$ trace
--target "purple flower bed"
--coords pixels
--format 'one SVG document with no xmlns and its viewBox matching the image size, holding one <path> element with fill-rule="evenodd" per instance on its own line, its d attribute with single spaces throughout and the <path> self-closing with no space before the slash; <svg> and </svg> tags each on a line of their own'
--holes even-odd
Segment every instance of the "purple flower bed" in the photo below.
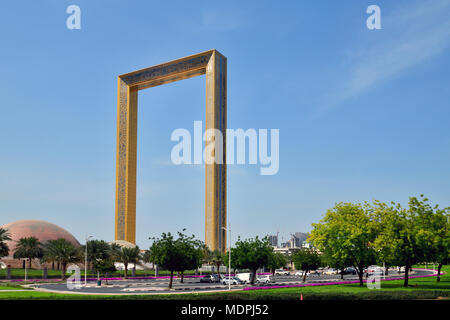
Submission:
<svg viewBox="0 0 450 320">
<path fill-rule="evenodd" d="M 247 287 L 242 290 L 256 290 L 273 289 L 282 288 L 299 287 L 320 286 L 329 285 L 350 284 L 359 283 L 359 280 L 354 280 L 350 281 L 343 281 L 335 282 L 317 283 L 301 284 L 291 285 L 274 286 L 254 287 Z M 417 278 L 432 277 L 437 275 L 437 272 L 433 270 L 429 269 L 415 269 L 418 270 L 432 271 L 436 272 L 434 274 L 417 276 L 410 276 L 407 278 L 412 279 Z M 382 281 L 401 280 L 404 278 L 398 277 L 396 278 L 391 278 L 381 279 Z M 367 280 L 363 280 L 363 282 L 367 282 Z"/>
</svg>

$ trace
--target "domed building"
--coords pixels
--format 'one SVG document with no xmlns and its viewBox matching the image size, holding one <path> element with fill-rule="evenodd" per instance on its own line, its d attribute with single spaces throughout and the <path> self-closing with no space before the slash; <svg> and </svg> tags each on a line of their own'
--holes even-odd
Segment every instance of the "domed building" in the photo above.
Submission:
<svg viewBox="0 0 450 320">
<path fill-rule="evenodd" d="M 80 244 L 74 236 L 66 230 L 50 222 L 39 220 L 20 220 L 13 222 L 1 226 L 1 228 L 5 229 L 10 233 L 11 240 L 6 242 L 9 249 L 9 256 L 2 259 L 6 264 L 6 260 L 10 264 L 16 264 L 12 258 L 16 247 L 17 242 L 20 238 L 29 237 L 36 237 L 42 244 L 50 240 L 55 240 L 60 238 L 64 238 L 78 248 Z"/>
<path fill-rule="evenodd" d="M 115 240 L 108 243 L 111 244 L 109 245 L 115 244 L 121 247 L 130 248 L 135 248 L 136 246 L 136 245 L 127 241 L 123 240 Z"/>
</svg>

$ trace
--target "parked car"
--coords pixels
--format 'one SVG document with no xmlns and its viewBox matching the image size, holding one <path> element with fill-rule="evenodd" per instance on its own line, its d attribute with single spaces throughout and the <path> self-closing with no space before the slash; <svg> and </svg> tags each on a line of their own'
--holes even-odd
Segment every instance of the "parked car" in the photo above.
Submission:
<svg viewBox="0 0 450 320">
<path fill-rule="evenodd" d="M 368 275 L 375 274 L 382 274 L 384 273 L 384 269 L 382 267 L 375 265 L 370 265 L 365 271 Z"/>
<path fill-rule="evenodd" d="M 211 283 L 212 281 L 211 276 L 209 275 L 204 275 L 206 276 L 202 276 L 200 279 L 200 283 Z"/>
<path fill-rule="evenodd" d="M 288 275 L 291 273 L 287 270 L 281 269 L 276 269 L 275 271 L 275 275 Z"/>
<path fill-rule="evenodd" d="M 320 276 L 321 275 L 324 273 L 325 269 L 321 267 L 322 268 L 318 268 L 315 272 L 316 274 Z"/>
<path fill-rule="evenodd" d="M 329 268 L 329 269 L 324 270 L 323 274 L 328 275 L 335 275 L 339 273 L 339 271 L 333 268 Z"/>
<path fill-rule="evenodd" d="M 244 284 L 244 282 L 238 278 L 236 277 L 224 277 L 222 280 L 222 284 L 227 285 L 231 283 L 231 285 L 237 285 Z"/>
<path fill-rule="evenodd" d="M 350 274 L 355 275 L 357 274 L 357 270 L 353 267 L 347 267 L 343 269 L 343 274 L 345 275 Z"/>
<path fill-rule="evenodd" d="M 218 275 L 214 274 L 209 274 L 211 275 L 206 275 L 201 277 L 200 280 L 201 283 L 213 283 L 220 282 Z"/>
<path fill-rule="evenodd" d="M 300 270 L 296 272 L 295 275 L 296 276 L 303 277 L 304 275 L 304 271 L 302 270 Z M 310 271 L 308 271 L 307 274 L 308 276 L 310 273 Z"/>
<path fill-rule="evenodd" d="M 220 275 L 220 278 L 219 275 L 215 274 L 211 274 L 210 277 L 211 275 L 211 280 L 213 281 L 210 281 L 216 283 L 221 281 L 221 277 L 222 279 L 223 275 Z"/>
<path fill-rule="evenodd" d="M 266 284 L 272 282 L 272 280 L 270 276 L 268 275 L 262 275 L 258 277 L 257 276 L 256 283 L 261 284 L 265 283 Z"/>
</svg>

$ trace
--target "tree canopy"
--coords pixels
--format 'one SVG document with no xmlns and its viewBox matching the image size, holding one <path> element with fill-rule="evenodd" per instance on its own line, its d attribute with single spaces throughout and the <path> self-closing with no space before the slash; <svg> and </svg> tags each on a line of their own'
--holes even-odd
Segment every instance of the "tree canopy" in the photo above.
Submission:
<svg viewBox="0 0 450 320">
<path fill-rule="evenodd" d="M 231 264 L 233 268 L 242 269 L 250 269 L 252 272 L 252 276 L 251 283 L 253 284 L 256 278 L 257 269 L 261 268 L 268 265 L 270 257 L 273 252 L 273 248 L 271 247 L 267 236 L 261 239 L 257 237 L 249 239 L 243 240 L 239 238 L 235 245 L 235 248 L 231 248 Z"/>
<path fill-rule="evenodd" d="M 149 260 L 159 266 L 170 271 L 170 275 L 169 288 L 172 288 L 173 280 L 173 273 L 176 271 L 182 273 L 182 281 L 183 279 L 183 272 L 186 270 L 198 268 L 201 264 L 203 259 L 203 252 L 204 244 L 199 240 L 195 239 L 194 235 L 190 236 L 187 236 L 181 232 L 178 232 L 178 237 L 176 240 L 170 232 L 168 233 L 162 233 L 161 238 L 152 238 L 154 241 L 149 250 Z"/>
<path fill-rule="evenodd" d="M 7 229 L 1 228 L 0 229 L 0 258 L 5 257 L 3 256 L 8 256 L 9 252 L 9 249 L 6 243 L 6 241 L 12 240 L 11 239 L 10 234 Z"/>
<path fill-rule="evenodd" d="M 272 252 L 269 256 L 269 258 L 266 266 L 271 270 L 272 274 L 273 276 L 274 274 L 276 269 L 283 268 L 287 263 L 288 262 L 286 256 L 282 253 L 276 252 Z"/>
<path fill-rule="evenodd" d="M 43 258 L 43 252 L 42 245 L 37 238 L 32 236 L 33 237 L 28 237 L 20 238 L 17 244 L 13 255 L 15 259 L 28 259 L 29 264 L 29 268 L 31 268 L 31 263 L 33 259 L 38 258 Z"/>
<path fill-rule="evenodd" d="M 112 255 L 113 259 L 124 264 L 124 275 L 125 279 L 128 278 L 128 264 L 132 264 L 136 265 L 139 261 L 141 259 L 139 246 L 136 246 L 131 248 L 125 247 L 121 247 L 115 244 L 112 248 Z"/>
<path fill-rule="evenodd" d="M 371 218 L 367 207 L 359 204 L 347 203 L 337 203 L 334 208 L 328 210 L 325 216 L 319 223 L 313 224 L 313 228 L 309 240 L 323 253 L 335 261 L 349 262 L 356 270 L 358 274 L 361 287 L 363 284 L 363 276 L 364 268 L 374 263 L 376 259 L 376 252 L 372 245 L 371 245 L 375 239 L 375 233 L 371 223 Z"/>
<path fill-rule="evenodd" d="M 341 270 L 348 264 L 354 266 L 360 278 L 360 285 L 362 285 L 363 269 L 369 265 L 376 263 L 383 263 L 386 267 L 394 265 L 405 267 L 405 276 L 404 285 L 407 286 L 409 271 L 414 264 L 422 262 L 438 262 L 438 273 L 443 263 L 448 263 L 450 243 L 449 229 L 449 208 L 441 209 L 437 206 L 432 206 L 422 194 L 419 198 L 411 197 L 406 208 L 395 202 L 388 204 L 376 200 L 369 204 L 337 203 L 334 208 L 328 210 L 324 218 L 318 223 L 313 225 L 313 230 L 309 239 L 320 251 L 328 263 Z"/>
<path fill-rule="evenodd" d="M 320 267 L 321 263 L 321 257 L 315 249 L 309 248 L 303 248 L 293 253 L 292 259 L 294 263 L 296 269 L 303 270 L 303 283 L 306 279 L 307 272 L 311 270 L 315 270 Z"/>
<path fill-rule="evenodd" d="M 83 256 L 81 251 L 72 244 L 65 239 L 61 238 L 56 240 L 50 240 L 45 244 L 44 249 L 44 255 L 43 259 L 46 261 L 55 261 L 59 263 L 62 267 L 61 276 L 63 280 L 65 280 L 67 267 L 69 263 L 76 263 L 82 261 Z"/>
<path fill-rule="evenodd" d="M 374 204 L 378 225 L 379 231 L 375 240 L 374 245 L 383 259 L 387 260 L 391 264 L 405 266 L 405 271 L 404 286 L 408 286 L 408 277 L 409 271 L 412 265 L 420 262 L 431 261 L 437 262 L 445 260 L 449 253 L 448 226 L 448 209 L 441 209 L 437 206 L 433 207 L 429 204 L 429 200 L 422 195 L 419 198 L 411 197 L 408 204 L 408 208 L 404 208 L 398 203 L 392 202 L 391 206 L 378 202 Z"/>
</svg>

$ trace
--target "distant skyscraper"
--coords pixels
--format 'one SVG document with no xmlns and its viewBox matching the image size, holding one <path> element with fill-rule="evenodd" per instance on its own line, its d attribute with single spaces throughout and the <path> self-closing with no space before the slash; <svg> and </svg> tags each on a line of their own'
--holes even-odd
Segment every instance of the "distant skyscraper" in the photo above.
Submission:
<svg viewBox="0 0 450 320">
<path fill-rule="evenodd" d="M 303 242 L 308 238 L 308 234 L 307 233 L 297 232 L 293 233 L 295 234 L 291 234 L 291 238 L 288 242 L 288 247 L 293 248 L 298 248 L 302 247 Z"/>
<path fill-rule="evenodd" d="M 276 235 L 270 235 L 269 238 L 270 245 L 273 246 L 277 247 L 278 245 L 278 236 Z"/>
</svg>

